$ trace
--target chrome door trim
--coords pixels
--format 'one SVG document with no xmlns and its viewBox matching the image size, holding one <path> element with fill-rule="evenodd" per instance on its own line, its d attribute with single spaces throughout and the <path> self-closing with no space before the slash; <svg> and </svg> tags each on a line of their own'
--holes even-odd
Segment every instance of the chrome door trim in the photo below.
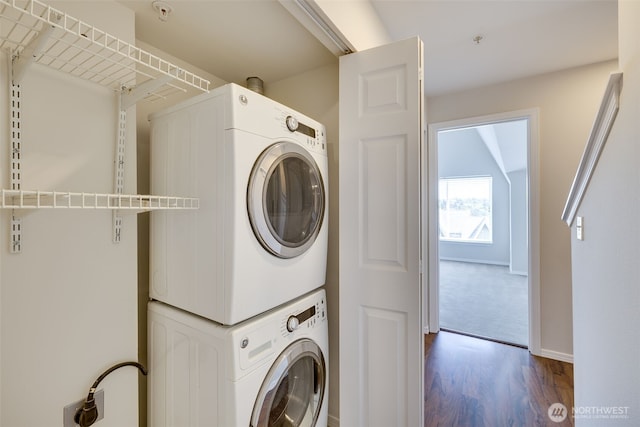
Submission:
<svg viewBox="0 0 640 427">
<path fill-rule="evenodd" d="M 307 357 L 311 357 L 315 365 L 314 368 L 319 367 L 318 376 L 318 389 L 317 393 L 319 393 L 318 405 L 313 416 L 311 426 L 315 426 L 318 417 L 322 408 L 325 390 L 327 374 L 325 360 L 320 348 L 313 340 L 306 338 L 302 338 L 292 343 L 280 354 L 271 367 L 263 381 L 253 408 L 251 418 L 250 427 L 258 427 L 267 426 L 273 401 L 283 378 L 289 369 L 298 361 Z"/>
<path fill-rule="evenodd" d="M 318 166 L 311 154 L 300 145 L 290 142 L 281 141 L 271 145 L 264 150 L 256 161 L 250 175 L 247 191 L 247 208 L 251 226 L 255 235 L 263 247 L 276 256 L 282 258 L 292 258 L 304 253 L 312 246 L 320 231 L 325 213 L 325 202 L 326 196 L 323 178 Z M 310 166 L 317 178 L 321 194 L 317 220 L 314 228 L 310 234 L 306 236 L 304 240 L 296 244 L 284 241 L 277 236 L 268 218 L 268 214 L 266 210 L 267 186 L 274 171 L 281 162 L 290 157 L 295 157 L 300 159 Z"/>
</svg>

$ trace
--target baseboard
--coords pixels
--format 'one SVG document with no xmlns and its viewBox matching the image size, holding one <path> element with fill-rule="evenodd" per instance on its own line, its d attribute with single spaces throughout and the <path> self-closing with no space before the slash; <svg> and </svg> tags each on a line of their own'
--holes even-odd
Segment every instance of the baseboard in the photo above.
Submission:
<svg viewBox="0 0 640 427">
<path fill-rule="evenodd" d="M 556 360 L 573 364 L 573 355 L 571 354 L 563 353 L 545 349 L 541 349 L 540 356 Z"/>
<path fill-rule="evenodd" d="M 508 262 L 495 261 L 491 260 L 471 259 L 466 258 L 446 257 L 440 257 L 440 260 L 444 261 L 448 261 L 461 262 L 479 264 L 494 265 L 498 266 L 507 267 L 510 265 Z"/>
<path fill-rule="evenodd" d="M 339 418 L 336 417 L 332 415 L 328 415 L 328 427 L 339 427 L 340 425 L 340 423 Z"/>
</svg>

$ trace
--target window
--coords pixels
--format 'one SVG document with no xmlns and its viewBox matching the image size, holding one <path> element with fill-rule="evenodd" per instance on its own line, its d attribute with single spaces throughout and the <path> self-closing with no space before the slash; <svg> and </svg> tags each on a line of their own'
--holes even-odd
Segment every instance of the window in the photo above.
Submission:
<svg viewBox="0 0 640 427">
<path fill-rule="evenodd" d="M 492 177 L 488 176 L 482 177 L 470 177 L 440 178 L 439 183 L 439 232 L 440 240 L 449 241 L 492 243 Z"/>
</svg>

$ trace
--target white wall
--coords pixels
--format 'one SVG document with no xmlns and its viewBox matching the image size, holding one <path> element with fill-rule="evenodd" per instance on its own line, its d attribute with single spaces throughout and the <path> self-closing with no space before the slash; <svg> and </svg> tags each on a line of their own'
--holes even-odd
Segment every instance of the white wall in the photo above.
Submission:
<svg viewBox="0 0 640 427">
<path fill-rule="evenodd" d="M 136 256 L 136 219 L 134 215 L 124 216 L 122 240 L 120 244 L 112 244 L 111 212 L 48 210 L 40 210 L 23 214 L 22 254 L 10 254 L 8 242 L 8 211 L 1 212 L 0 283 L 0 351 L 1 425 L 11 427 L 62 426 L 63 407 L 86 396 L 91 385 L 103 371 L 118 362 L 137 359 Z M 116 97 L 113 91 L 36 65 L 29 69 L 22 83 L 23 189 L 33 189 L 113 193 L 113 164 L 116 136 Z M 138 416 L 137 392 L 138 369 L 127 367 L 110 374 L 99 386 L 105 390 L 105 418 L 100 425 L 117 427 L 137 425 Z M 53 5 L 128 42 L 134 42 L 134 16 L 129 10 L 113 2 L 58 2 Z M 125 192 L 136 192 L 134 125 L 129 126 L 125 183 Z M 1 107 L 3 117 L 7 117 L 7 57 L 3 54 L 0 69 Z M 3 188 L 8 188 L 8 157 L 3 156 L 1 180 Z M 7 153 L 7 120 L 1 120 L 2 152 Z M 135 109 L 131 109 L 130 124 L 135 123 Z"/>
<path fill-rule="evenodd" d="M 640 103 L 640 47 L 637 42 L 640 38 L 640 2 L 622 0 L 619 4 L 619 25 L 620 67 L 623 72 L 623 86 L 618 115 L 577 214 L 584 217 L 584 241 L 578 241 L 575 236 L 575 226 L 572 231 L 574 326 L 574 358 L 575 405 L 582 417 L 576 420 L 576 426 L 637 426 L 640 419 L 640 314 L 640 228 L 640 169 L 637 164 L 640 159 Z M 585 414 L 590 407 L 606 409 L 617 407 L 624 417 L 620 419 L 604 418 Z"/>
<path fill-rule="evenodd" d="M 571 287 L 570 246 L 569 230 L 560 218 L 570 186 L 609 76 L 617 67 L 616 60 L 538 76 L 453 94 L 431 97 L 426 101 L 428 122 L 433 123 L 539 107 L 540 163 L 540 235 L 541 335 L 541 348 L 548 354 L 559 353 L 563 357 L 572 355 L 572 310 Z"/>
<path fill-rule="evenodd" d="M 511 229 L 510 234 L 511 238 L 510 253 L 510 271 L 515 274 L 527 275 L 529 267 L 528 256 L 528 227 L 527 223 L 528 219 L 527 184 L 527 170 L 519 170 L 507 173 L 510 184 L 510 210 Z"/>
</svg>

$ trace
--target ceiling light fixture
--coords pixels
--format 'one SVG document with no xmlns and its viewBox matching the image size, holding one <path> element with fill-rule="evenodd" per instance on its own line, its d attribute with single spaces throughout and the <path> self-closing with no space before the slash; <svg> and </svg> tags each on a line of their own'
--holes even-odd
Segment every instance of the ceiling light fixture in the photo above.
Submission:
<svg viewBox="0 0 640 427">
<path fill-rule="evenodd" d="M 163 1 L 159 0 L 156 0 L 152 2 L 152 6 L 157 13 L 158 13 L 158 17 L 160 21 L 166 22 L 173 9 L 172 8 L 169 4 Z"/>
</svg>

